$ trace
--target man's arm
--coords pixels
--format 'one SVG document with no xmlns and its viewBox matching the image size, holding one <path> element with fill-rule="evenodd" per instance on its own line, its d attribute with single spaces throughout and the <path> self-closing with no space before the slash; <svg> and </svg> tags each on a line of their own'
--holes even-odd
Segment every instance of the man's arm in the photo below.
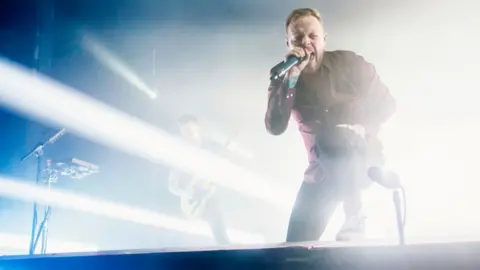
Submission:
<svg viewBox="0 0 480 270">
<path fill-rule="evenodd" d="M 366 134 L 376 136 L 380 129 L 381 125 L 391 118 L 396 111 L 396 102 L 388 88 L 380 79 L 374 65 L 368 62 L 362 57 L 352 53 L 349 60 L 353 62 L 352 66 L 352 70 L 354 78 L 362 92 L 362 122 L 365 123 Z"/>
<path fill-rule="evenodd" d="M 183 176 L 182 173 L 176 170 L 175 170 L 171 172 L 168 179 L 168 185 L 169 191 L 173 194 L 177 196 L 182 196 L 185 192 L 185 190 L 181 188 L 180 183 L 181 180 Z"/>
<path fill-rule="evenodd" d="M 294 103 L 296 91 L 295 87 L 299 77 L 299 73 L 287 75 L 287 76 L 278 80 L 271 81 L 268 91 L 268 105 L 265 117 L 265 124 L 267 131 L 273 135 L 279 135 L 285 132 L 287 128 L 291 113 Z"/>
</svg>

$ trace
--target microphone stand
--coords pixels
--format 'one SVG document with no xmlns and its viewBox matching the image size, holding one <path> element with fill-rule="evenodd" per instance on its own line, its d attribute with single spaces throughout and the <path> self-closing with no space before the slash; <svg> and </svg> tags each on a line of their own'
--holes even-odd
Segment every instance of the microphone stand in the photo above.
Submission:
<svg viewBox="0 0 480 270">
<path fill-rule="evenodd" d="M 39 228 L 38 233 L 36 232 L 37 228 L 38 216 L 37 212 L 38 204 L 35 200 L 33 207 L 33 214 L 29 250 L 29 255 L 34 255 L 36 248 L 40 235 L 42 236 L 42 241 L 41 254 L 45 254 L 47 246 L 48 228 L 48 221 L 51 213 L 51 209 L 50 205 L 45 206 L 44 218 Z M 39 144 L 31 151 L 25 156 L 21 160 L 22 163 L 30 158 L 30 157 L 35 156 L 36 160 L 36 179 L 35 183 L 37 187 L 42 182 L 42 167 L 44 156 L 44 149 L 47 145 L 52 144 L 65 134 L 66 130 L 67 129 L 63 128 L 45 142 Z M 51 188 L 51 184 L 56 180 L 57 175 L 53 174 L 53 170 L 48 170 L 47 187 L 49 189 Z M 47 168 L 51 167 L 49 160 L 47 163 Z"/>
<path fill-rule="evenodd" d="M 402 189 L 394 189 L 392 195 L 393 193 L 393 199 L 396 215 L 396 221 L 397 225 L 398 235 L 399 244 L 401 245 L 405 245 L 404 222 L 405 221 L 403 217 L 402 216 L 402 208 L 401 203 L 400 190 L 404 190 Z"/>
<path fill-rule="evenodd" d="M 398 235 L 399 245 L 405 245 L 405 235 L 404 231 L 406 219 L 406 204 L 405 191 L 402 185 L 398 176 L 394 172 L 390 171 L 385 171 L 378 167 L 370 167 L 368 170 L 368 176 L 375 182 L 381 186 L 387 189 L 392 190 L 392 195 L 393 201 L 396 217 L 396 222 Z"/>
</svg>

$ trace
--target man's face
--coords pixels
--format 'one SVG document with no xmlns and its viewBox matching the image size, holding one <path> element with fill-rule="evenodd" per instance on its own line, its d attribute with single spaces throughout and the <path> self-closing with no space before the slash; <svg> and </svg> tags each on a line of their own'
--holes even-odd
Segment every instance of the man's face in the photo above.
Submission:
<svg viewBox="0 0 480 270">
<path fill-rule="evenodd" d="M 201 134 L 200 127 L 198 124 L 198 123 L 192 121 L 190 122 L 184 123 L 180 125 L 180 132 L 183 137 L 190 140 L 200 140 L 201 138 Z"/>
<path fill-rule="evenodd" d="M 294 47 L 301 47 L 312 53 L 305 71 L 309 72 L 313 72 L 320 66 L 325 48 L 326 42 L 326 36 L 323 26 L 317 18 L 313 16 L 302 16 L 293 21 L 287 28 L 287 44 L 290 50 Z"/>
</svg>

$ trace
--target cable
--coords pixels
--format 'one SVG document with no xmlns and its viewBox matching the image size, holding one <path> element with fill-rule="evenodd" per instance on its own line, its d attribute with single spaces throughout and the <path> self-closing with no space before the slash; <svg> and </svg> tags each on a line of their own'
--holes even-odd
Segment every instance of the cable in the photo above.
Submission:
<svg viewBox="0 0 480 270">
<path fill-rule="evenodd" d="M 45 229 L 45 225 L 49 218 L 51 213 L 51 209 L 49 206 L 46 212 L 43 220 L 40 225 L 38 229 L 37 235 L 36 235 L 33 247 L 33 251 L 35 251 L 38 244 L 38 242 L 43 233 Z"/>
<path fill-rule="evenodd" d="M 32 224 L 33 222 L 32 228 L 31 239 L 29 254 L 32 255 L 34 254 L 36 245 L 35 242 L 35 233 L 37 226 L 37 221 L 38 217 L 37 210 L 37 206 L 35 202 L 35 204 L 33 214 L 33 219 Z"/>
<path fill-rule="evenodd" d="M 403 211 L 402 224 L 404 230 L 406 223 L 407 210 L 406 195 L 405 188 L 404 190 L 403 186 L 399 189 L 401 190 L 402 204 Z"/>
</svg>

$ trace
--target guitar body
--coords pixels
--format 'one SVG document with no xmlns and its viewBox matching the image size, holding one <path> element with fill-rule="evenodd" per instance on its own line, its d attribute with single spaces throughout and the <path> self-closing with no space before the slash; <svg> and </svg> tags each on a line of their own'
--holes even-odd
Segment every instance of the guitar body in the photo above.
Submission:
<svg viewBox="0 0 480 270">
<path fill-rule="evenodd" d="M 187 218 L 192 219 L 196 219 L 201 217 L 205 213 L 205 209 L 207 204 L 210 199 L 216 192 L 216 187 L 212 186 L 208 187 L 198 187 L 197 183 L 193 182 L 187 189 L 187 192 L 181 198 L 181 208 Z"/>
<path fill-rule="evenodd" d="M 184 194 L 180 196 L 181 204 L 181 208 L 187 218 L 194 219 L 199 218 L 205 213 L 205 209 L 208 202 L 215 193 L 216 191 L 216 186 L 212 184 L 212 182 L 199 179 L 195 179 L 183 190 L 185 190 Z M 234 137 L 232 137 L 223 145 L 222 150 L 227 149 L 231 142 Z"/>
</svg>

